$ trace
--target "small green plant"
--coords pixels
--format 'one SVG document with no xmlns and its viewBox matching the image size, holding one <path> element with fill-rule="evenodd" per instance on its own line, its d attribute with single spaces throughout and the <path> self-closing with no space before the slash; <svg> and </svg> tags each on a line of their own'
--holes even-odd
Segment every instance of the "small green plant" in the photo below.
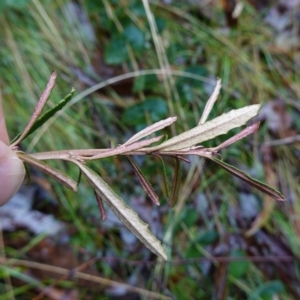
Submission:
<svg viewBox="0 0 300 300">
<path fill-rule="evenodd" d="M 71 100 L 74 90 L 54 107 L 42 115 L 41 114 L 55 84 L 56 75 L 54 71 L 24 131 L 13 140 L 10 147 L 14 150 L 23 162 L 38 168 L 72 190 L 76 193 L 78 183 L 66 175 L 48 165 L 43 161 L 56 159 L 70 162 L 77 165 L 95 192 L 103 222 L 106 216 L 103 200 L 131 232 L 147 247 L 154 253 L 164 260 L 167 260 L 167 255 L 159 240 L 149 231 L 148 225 L 144 223 L 132 209 L 128 207 L 125 203 L 100 176 L 90 169 L 85 163 L 92 160 L 121 155 L 128 157 L 145 191 L 156 205 L 160 205 L 159 198 L 152 187 L 134 161 L 130 156 L 137 155 L 155 155 L 161 158 L 165 156 L 173 157 L 176 161 L 172 187 L 169 192 L 168 182 L 164 173 L 168 201 L 171 207 L 176 205 L 178 196 L 180 167 L 182 162 L 188 162 L 187 155 L 196 155 L 211 160 L 227 171 L 245 181 L 259 190 L 279 201 L 286 200 L 282 194 L 270 187 L 252 178 L 240 170 L 228 164 L 217 158 L 220 150 L 245 137 L 259 128 L 259 122 L 251 125 L 218 146 L 213 148 L 205 148 L 198 143 L 212 139 L 244 124 L 258 113 L 261 105 L 251 105 L 228 112 L 210 121 L 206 121 L 219 93 L 221 86 L 220 80 L 218 80 L 214 91 L 207 103 L 201 118 L 197 126 L 178 135 L 164 141 L 162 136 L 147 138 L 151 135 L 172 124 L 176 121 L 178 117 L 170 117 L 150 125 L 133 136 L 123 144 L 114 148 L 102 149 L 79 149 L 34 153 L 27 154 L 18 150 L 18 145 Z M 152 146 L 155 142 L 159 144 Z"/>
</svg>

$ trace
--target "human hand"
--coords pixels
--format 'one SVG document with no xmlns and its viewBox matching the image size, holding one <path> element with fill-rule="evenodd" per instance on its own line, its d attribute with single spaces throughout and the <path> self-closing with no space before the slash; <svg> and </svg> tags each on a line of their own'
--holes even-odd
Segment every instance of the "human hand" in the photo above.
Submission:
<svg viewBox="0 0 300 300">
<path fill-rule="evenodd" d="M 23 181 L 25 174 L 25 169 L 23 164 L 14 151 L 10 149 L 9 144 L 9 140 L 6 128 L 5 120 L 3 115 L 1 93 L 0 95 L 0 206 L 4 205 L 7 201 L 11 199 L 13 195 L 17 192 L 21 185 Z"/>
</svg>

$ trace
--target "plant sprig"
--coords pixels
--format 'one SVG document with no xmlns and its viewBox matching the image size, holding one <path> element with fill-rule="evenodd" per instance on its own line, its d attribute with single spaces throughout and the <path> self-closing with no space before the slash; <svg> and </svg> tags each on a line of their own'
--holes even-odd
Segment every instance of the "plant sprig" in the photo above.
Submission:
<svg viewBox="0 0 300 300">
<path fill-rule="evenodd" d="M 101 177 L 84 164 L 88 161 L 120 155 L 128 157 L 144 189 L 155 204 L 159 206 L 159 200 L 153 188 L 133 160 L 131 155 L 155 155 L 160 157 L 167 156 L 175 158 L 176 162 L 175 172 L 169 202 L 171 208 L 177 203 L 180 181 L 180 167 L 181 161 L 187 161 L 186 155 L 196 155 L 212 161 L 225 170 L 278 201 L 286 201 L 285 197 L 281 193 L 217 158 L 216 156 L 220 150 L 253 133 L 258 129 L 259 123 L 253 124 L 214 148 L 205 148 L 197 144 L 226 133 L 230 130 L 241 126 L 258 114 L 261 105 L 251 105 L 225 113 L 215 119 L 206 121 L 218 96 L 221 86 L 220 80 L 218 80 L 215 89 L 207 103 L 197 126 L 154 146 L 150 146 L 160 141 L 163 136 L 147 138 L 151 135 L 175 122 L 178 117 L 170 117 L 155 123 L 140 131 L 123 144 L 115 148 L 101 149 L 76 149 L 35 153 L 26 154 L 17 150 L 19 144 L 23 140 L 69 102 L 74 94 L 74 89 L 59 103 L 40 117 L 42 111 L 55 84 L 56 75 L 53 71 L 45 90 L 37 104 L 36 108 L 23 132 L 13 140 L 11 147 L 23 162 L 38 168 L 75 192 L 77 188 L 77 183 L 66 175 L 48 165 L 44 161 L 53 159 L 64 160 L 75 164 L 86 178 L 95 193 L 101 216 L 103 222 L 107 216 L 102 201 L 104 201 L 123 223 L 142 243 L 163 260 L 167 260 L 166 252 L 161 243 L 150 231 L 148 226 L 138 216 L 111 188 Z M 165 179 L 166 191 L 170 190 Z"/>
</svg>

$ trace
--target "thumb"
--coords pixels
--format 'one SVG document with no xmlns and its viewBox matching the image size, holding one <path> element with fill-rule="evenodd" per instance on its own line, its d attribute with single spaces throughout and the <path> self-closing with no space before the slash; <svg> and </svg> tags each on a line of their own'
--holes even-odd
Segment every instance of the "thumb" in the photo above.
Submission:
<svg viewBox="0 0 300 300">
<path fill-rule="evenodd" d="M 11 199 L 13 195 L 17 192 L 21 185 L 23 181 L 25 174 L 25 169 L 23 164 L 14 151 L 11 150 L 5 143 L 0 140 L 0 206 L 4 205 L 7 201 Z"/>
</svg>

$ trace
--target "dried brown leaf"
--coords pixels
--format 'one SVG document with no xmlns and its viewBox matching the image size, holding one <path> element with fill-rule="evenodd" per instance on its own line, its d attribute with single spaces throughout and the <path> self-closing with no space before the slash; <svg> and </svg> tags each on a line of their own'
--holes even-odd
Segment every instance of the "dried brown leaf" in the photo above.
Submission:
<svg viewBox="0 0 300 300">
<path fill-rule="evenodd" d="M 134 161 L 130 156 L 127 156 L 128 159 L 133 167 L 134 170 L 139 179 L 141 184 L 143 187 L 143 188 L 154 204 L 159 205 L 160 205 L 159 198 L 155 192 L 153 188 L 141 171 Z"/>
<path fill-rule="evenodd" d="M 102 199 L 99 194 L 95 191 L 95 195 L 99 209 L 101 217 L 101 221 L 104 222 L 106 219 L 106 212 Z"/>
<path fill-rule="evenodd" d="M 218 159 L 214 157 L 212 158 L 210 158 L 210 159 L 229 172 L 235 176 L 246 182 L 257 189 L 268 195 L 274 199 L 278 201 L 286 201 L 285 197 L 278 191 L 259 181 L 251 177 L 242 171 Z"/>
</svg>

